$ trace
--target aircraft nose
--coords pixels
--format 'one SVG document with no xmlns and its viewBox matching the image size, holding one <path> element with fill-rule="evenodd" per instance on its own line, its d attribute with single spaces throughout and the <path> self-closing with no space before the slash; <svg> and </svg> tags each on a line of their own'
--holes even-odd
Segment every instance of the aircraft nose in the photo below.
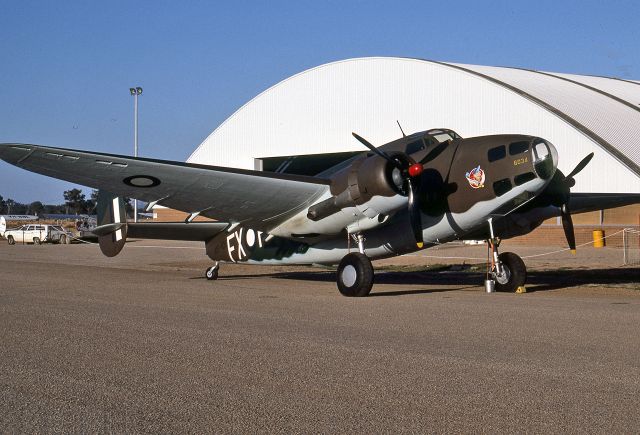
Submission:
<svg viewBox="0 0 640 435">
<path fill-rule="evenodd" d="M 532 150 L 534 165 L 534 170 L 539 177 L 545 180 L 550 179 L 555 173 L 558 163 L 558 155 L 557 150 L 554 145 L 543 139 L 539 138 L 534 141 L 534 144 Z"/>
</svg>

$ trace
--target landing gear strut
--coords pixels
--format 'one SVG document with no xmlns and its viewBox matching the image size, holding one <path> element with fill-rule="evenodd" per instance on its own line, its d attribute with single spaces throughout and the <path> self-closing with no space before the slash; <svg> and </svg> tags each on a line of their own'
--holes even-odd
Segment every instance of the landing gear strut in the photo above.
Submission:
<svg viewBox="0 0 640 435">
<path fill-rule="evenodd" d="M 500 242 L 494 235 L 492 223 L 491 219 L 488 220 L 491 237 L 488 241 L 491 252 L 491 262 L 490 275 L 495 281 L 495 290 L 505 292 L 515 292 L 519 287 L 524 286 L 527 274 L 525 264 L 519 256 L 511 252 L 507 252 L 499 254 L 498 250 Z"/>
<path fill-rule="evenodd" d="M 218 277 L 219 267 L 220 267 L 218 262 L 216 262 L 214 266 L 209 267 L 206 271 L 205 276 L 208 280 L 216 280 Z"/>
<path fill-rule="evenodd" d="M 348 297 L 361 297 L 366 296 L 370 293 L 373 283 L 374 276 L 373 269 L 371 262 L 364 252 L 364 239 L 361 234 L 357 234 L 356 239 L 358 243 L 359 252 L 347 254 L 341 261 L 338 267 L 337 274 L 337 285 L 341 294 Z"/>
</svg>

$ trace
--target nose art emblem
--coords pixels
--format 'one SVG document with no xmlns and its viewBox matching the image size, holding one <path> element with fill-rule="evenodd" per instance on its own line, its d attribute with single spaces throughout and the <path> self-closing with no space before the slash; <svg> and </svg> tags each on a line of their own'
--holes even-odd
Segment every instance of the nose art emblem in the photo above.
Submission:
<svg viewBox="0 0 640 435">
<path fill-rule="evenodd" d="M 466 173 L 466 178 L 472 188 L 477 189 L 484 187 L 485 177 L 485 172 L 481 169 L 480 165 Z"/>
</svg>

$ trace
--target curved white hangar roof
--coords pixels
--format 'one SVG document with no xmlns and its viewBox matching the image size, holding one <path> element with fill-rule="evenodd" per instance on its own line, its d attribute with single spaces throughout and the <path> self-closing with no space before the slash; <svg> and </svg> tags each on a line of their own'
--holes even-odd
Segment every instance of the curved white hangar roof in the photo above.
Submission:
<svg viewBox="0 0 640 435">
<path fill-rule="evenodd" d="M 586 155 L 593 151 L 596 157 L 578 176 L 574 192 L 640 192 L 640 83 L 610 78 L 541 72 L 522 69 L 455 64 L 407 58 L 376 58 L 351 59 L 323 65 L 297 74 L 268 89 L 243 106 L 215 130 L 190 156 L 188 162 L 253 169 L 255 158 L 348 151 L 365 150 L 350 134 L 355 131 L 378 146 L 399 137 L 398 120 L 407 134 L 438 127 L 451 128 L 464 137 L 504 133 L 518 133 L 536 135 L 551 141 L 559 150 L 559 168 L 567 174 Z"/>
</svg>

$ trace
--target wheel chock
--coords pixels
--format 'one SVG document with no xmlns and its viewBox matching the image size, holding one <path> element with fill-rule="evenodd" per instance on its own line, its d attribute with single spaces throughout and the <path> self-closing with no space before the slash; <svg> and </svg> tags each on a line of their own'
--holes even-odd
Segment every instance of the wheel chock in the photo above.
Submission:
<svg viewBox="0 0 640 435">
<path fill-rule="evenodd" d="M 527 291 L 525 286 L 520 286 L 516 289 L 515 293 L 520 294 L 526 293 Z"/>
</svg>

